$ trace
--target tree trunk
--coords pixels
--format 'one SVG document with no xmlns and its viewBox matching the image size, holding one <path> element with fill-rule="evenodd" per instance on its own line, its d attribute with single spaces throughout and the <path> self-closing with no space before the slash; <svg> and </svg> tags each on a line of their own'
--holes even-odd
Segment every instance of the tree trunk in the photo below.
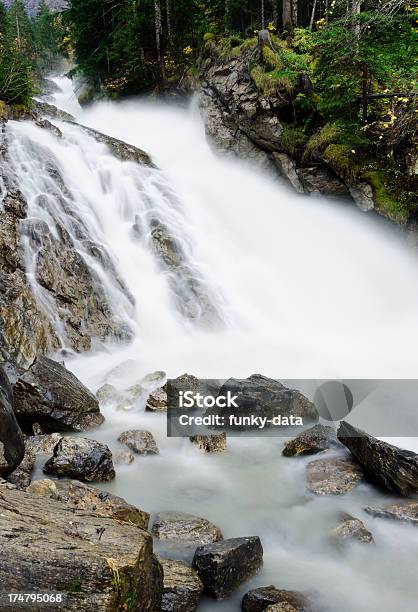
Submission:
<svg viewBox="0 0 418 612">
<path fill-rule="evenodd" d="M 225 32 L 229 31 L 228 30 L 230 18 L 230 0 L 225 0 Z"/>
<path fill-rule="evenodd" d="M 278 28 L 278 5 L 277 0 L 272 0 L 272 14 L 273 22 L 276 28 Z"/>
<path fill-rule="evenodd" d="M 171 48 L 173 45 L 173 37 L 171 19 L 171 0 L 166 0 L 166 13 L 167 29 L 167 33 L 169 45 Z"/>
<path fill-rule="evenodd" d="M 264 30 L 265 28 L 265 5 L 264 0 L 261 0 L 261 29 Z"/>
<path fill-rule="evenodd" d="M 312 11 L 310 20 L 309 31 L 312 31 L 313 27 L 314 18 L 315 16 L 315 12 L 316 8 L 317 0 L 314 0 L 313 7 L 312 6 Z"/>
<path fill-rule="evenodd" d="M 355 17 L 360 14 L 361 10 L 361 0 L 347 0 L 347 10 L 351 19 L 351 29 L 355 34 L 358 39 L 360 35 L 360 22 Z"/>
<path fill-rule="evenodd" d="M 293 27 L 292 20 L 292 0 L 283 0 L 283 8 L 282 17 L 283 25 L 283 29 L 291 31 Z"/>
<path fill-rule="evenodd" d="M 161 51 L 161 44 L 162 24 L 161 11 L 160 0 L 154 0 L 155 14 L 155 31 L 156 41 L 157 59 L 160 71 L 160 75 L 163 80 L 165 79 L 165 73 L 164 64 Z"/>
<path fill-rule="evenodd" d="M 292 29 L 298 26 L 298 0 L 292 0 Z"/>
</svg>

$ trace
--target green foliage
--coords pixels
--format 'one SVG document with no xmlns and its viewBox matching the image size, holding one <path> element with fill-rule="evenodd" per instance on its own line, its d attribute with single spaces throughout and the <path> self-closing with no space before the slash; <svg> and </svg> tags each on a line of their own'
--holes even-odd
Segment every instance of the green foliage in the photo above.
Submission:
<svg viewBox="0 0 418 612">
<path fill-rule="evenodd" d="M 307 138 L 303 131 L 301 127 L 293 125 L 285 125 L 283 131 L 281 135 L 281 140 L 283 147 L 288 154 L 295 158 L 299 158 L 303 151 L 306 144 Z"/>
<path fill-rule="evenodd" d="M 407 203 L 403 197 L 402 190 L 397 190 L 395 194 L 386 183 L 385 174 L 378 170 L 371 170 L 363 173 L 362 178 L 368 182 L 372 186 L 375 199 L 379 209 L 388 217 L 397 223 L 405 223 L 408 219 L 410 210 Z"/>
<path fill-rule="evenodd" d="M 351 147 L 344 144 L 329 144 L 325 149 L 323 157 L 337 173 L 347 179 L 353 179 L 358 177 L 361 171 L 361 167 L 358 163 L 358 157 L 355 150 L 351 149 Z"/>
<path fill-rule="evenodd" d="M 58 27 L 58 20 L 51 12 L 44 1 L 39 6 L 35 21 L 33 26 L 34 30 L 34 40 L 37 57 L 37 63 L 38 69 L 42 72 L 52 69 L 57 60 L 60 51 L 59 46 L 59 39 L 60 33 Z"/>
</svg>

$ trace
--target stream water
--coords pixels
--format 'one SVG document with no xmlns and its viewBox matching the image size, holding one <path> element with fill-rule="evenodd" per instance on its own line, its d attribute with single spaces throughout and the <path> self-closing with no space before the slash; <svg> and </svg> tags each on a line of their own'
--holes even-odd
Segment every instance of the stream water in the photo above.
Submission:
<svg viewBox="0 0 418 612">
<path fill-rule="evenodd" d="M 153 371 L 164 371 L 171 377 L 187 372 L 206 378 L 244 376 L 257 372 L 277 378 L 414 378 L 416 371 L 415 348 L 418 344 L 418 261 L 399 233 L 372 216 L 361 213 L 350 203 L 297 196 L 279 181 L 247 165 L 216 154 L 207 143 L 198 110 L 193 104 L 187 109 L 140 100 L 119 103 L 101 102 L 83 110 L 78 106 L 68 78 L 54 78 L 59 89 L 52 103 L 76 116 L 78 122 L 148 151 L 159 169 L 140 168 L 112 157 L 106 148 L 76 126 L 55 121 L 64 134 L 62 139 L 29 123 L 9 123 L 12 160 L 21 176 L 22 189 L 29 202 L 30 215 L 42 219 L 52 228 L 55 214 L 72 231 L 63 206 L 44 206 L 38 195 L 52 192 L 42 165 L 47 154 L 60 169 L 73 204 L 91 238 L 106 247 L 119 274 L 136 300 L 133 307 L 104 270 L 97 270 L 115 315 L 128 324 L 135 336 L 132 344 L 100 347 L 88 354 L 68 360 L 65 364 L 94 392 L 106 381 L 124 390 Z M 221 527 L 225 537 L 260 535 L 265 551 L 263 570 L 224 603 L 203 599 L 199 610 L 238 611 L 242 594 L 254 586 L 273 584 L 280 588 L 316 591 L 319 609 L 342 612 L 416 612 L 418 597 L 416 574 L 418 529 L 369 517 L 362 508 L 390 499 L 365 483 L 344 497 L 314 497 L 306 494 L 305 467 L 308 459 L 286 459 L 281 456 L 282 440 L 270 438 L 229 439 L 226 454 L 203 455 L 185 439 L 167 439 L 165 416 L 145 412 L 142 399 L 129 411 L 103 406 L 107 421 L 92 437 L 104 441 L 116 451 L 118 434 L 131 427 L 152 430 L 161 451 L 157 457 L 138 457 L 131 466 L 118 466 L 116 480 L 105 487 L 147 511 L 180 510 L 206 517 Z M 184 316 L 175 300 L 175 282 L 160 266 L 146 239 L 150 214 L 161 219 L 184 248 L 192 273 L 197 276 L 219 316 L 213 326 L 197 314 L 192 320 Z M 360 517 L 373 532 L 376 546 L 352 545 L 343 550 L 330 543 L 328 534 L 336 524 L 339 509 Z M 33 249 L 27 244 L 26 258 L 34 289 L 53 321 L 54 311 L 33 275 Z M 146 237 L 140 241 L 131 231 L 138 220 Z M 56 320 L 55 325 L 65 347 L 65 334 Z M 404 446 L 415 447 L 415 440 L 407 439 Z M 81 242 L 77 247 L 89 262 Z"/>
</svg>

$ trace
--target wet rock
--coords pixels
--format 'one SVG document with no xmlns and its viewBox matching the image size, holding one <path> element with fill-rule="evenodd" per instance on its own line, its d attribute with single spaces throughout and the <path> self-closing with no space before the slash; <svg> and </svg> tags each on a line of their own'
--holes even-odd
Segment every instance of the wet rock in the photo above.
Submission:
<svg viewBox="0 0 418 612">
<path fill-rule="evenodd" d="M 227 420 L 231 415 L 238 416 L 259 416 L 271 419 L 278 416 L 290 418 L 292 416 L 302 418 L 304 424 L 318 420 L 318 413 L 314 404 L 298 391 L 286 387 L 277 381 L 258 374 L 255 374 L 246 379 L 229 379 L 220 387 L 219 394 L 225 396 L 229 393 L 233 396 L 237 396 L 236 402 L 240 408 L 231 407 L 222 409 L 222 414 Z M 247 429 L 239 425 L 232 425 L 230 429 Z M 206 414 L 214 414 L 214 409 L 207 409 Z"/>
<path fill-rule="evenodd" d="M 201 544 L 208 544 L 224 539 L 221 530 L 207 519 L 181 512 L 161 512 L 156 514 L 152 528 L 152 534 L 157 538 L 161 540 L 174 540 L 186 542 L 195 542 Z"/>
<path fill-rule="evenodd" d="M 197 608 L 203 589 L 203 585 L 196 571 L 186 564 L 180 561 L 169 560 L 157 557 L 163 569 L 164 576 L 161 612 L 195 612 Z"/>
<path fill-rule="evenodd" d="M 340 179 L 324 166 L 313 166 L 315 167 L 301 168 L 296 171 L 305 191 L 309 193 L 337 197 L 348 196 L 349 192 L 347 187 Z"/>
<path fill-rule="evenodd" d="M 159 450 L 152 433 L 148 431 L 131 430 L 122 433 L 118 438 L 118 441 L 124 444 L 135 453 L 144 455 L 151 454 L 158 454 Z"/>
<path fill-rule="evenodd" d="M 370 184 L 363 182 L 359 181 L 349 185 L 349 192 L 358 208 L 364 212 L 367 212 L 374 209 L 374 203 L 373 190 Z"/>
<path fill-rule="evenodd" d="M 418 501 L 404 501 L 400 502 L 378 507 L 366 507 L 364 508 L 367 513 L 375 517 L 395 520 L 409 523 L 413 525 L 418 525 Z"/>
<path fill-rule="evenodd" d="M 279 589 L 272 585 L 270 586 L 257 588 L 250 591 L 245 595 L 242 601 L 242 610 L 245 612 L 260 612 L 266 610 L 280 610 L 280 612 L 301 612 L 308 611 L 311 607 L 307 595 L 301 592 Z"/>
<path fill-rule="evenodd" d="M 343 513 L 340 519 L 339 525 L 333 530 L 331 534 L 333 538 L 340 541 L 353 540 L 363 543 L 369 544 L 374 543 L 374 539 L 372 533 L 368 530 L 360 519 L 355 518 L 348 514 Z"/>
<path fill-rule="evenodd" d="M 115 455 L 114 459 L 114 463 L 121 465 L 128 465 L 133 463 L 134 461 L 134 456 L 131 452 L 127 451 L 120 451 Z"/>
<path fill-rule="evenodd" d="M 130 609 L 152 612 L 160 609 L 162 590 L 162 570 L 152 552 L 152 540 L 149 534 L 135 525 L 70 506 L 57 500 L 38 497 L 0 484 L 0 512 L 3 518 L 0 524 L 0 542 L 7 542 L 7 546 L 3 546 L 0 561 L 0 578 L 12 592 L 56 591 L 66 593 L 65 610 L 71 612 L 112 612 L 125 609 L 129 604 Z"/>
<path fill-rule="evenodd" d="M 156 167 L 147 153 L 136 147 L 114 138 L 87 127 L 81 126 L 83 130 L 91 135 L 99 142 L 103 143 L 110 149 L 114 156 L 123 161 L 128 161 L 152 168 Z"/>
<path fill-rule="evenodd" d="M 141 385 L 134 385 L 124 390 L 120 390 L 108 383 L 99 388 L 100 389 L 96 392 L 96 396 L 100 404 L 111 406 L 118 410 L 129 410 L 133 408 L 142 395 L 143 389 Z"/>
<path fill-rule="evenodd" d="M 212 453 L 223 452 L 227 450 L 227 442 L 226 433 L 224 432 L 218 435 L 198 435 L 190 437 L 190 441 L 198 447 L 202 451 L 208 453 Z"/>
<path fill-rule="evenodd" d="M 102 404 L 113 404 L 118 402 L 121 398 L 121 393 L 113 385 L 109 384 L 105 384 L 97 390 L 96 395 L 97 400 Z"/>
<path fill-rule="evenodd" d="M 283 449 L 282 454 L 287 457 L 318 453 L 336 446 L 341 446 L 338 440 L 336 431 L 333 427 L 317 424 L 311 428 L 307 429 L 285 444 Z"/>
<path fill-rule="evenodd" d="M 69 437 L 62 438 L 54 449 L 54 455 L 46 463 L 44 467 L 44 473 L 76 479 L 89 482 L 96 481 L 110 481 L 115 477 L 115 473 L 112 460 L 112 454 L 107 446 L 96 441 L 83 438 L 76 438 Z"/>
<path fill-rule="evenodd" d="M 6 477 L 17 468 L 23 459 L 25 451 L 24 439 L 13 410 L 13 396 L 12 389 L 5 371 L 0 365 L 0 463 L 0 477 Z"/>
<path fill-rule="evenodd" d="M 338 438 L 350 451 L 363 468 L 365 473 L 368 478 L 389 490 L 404 495 L 408 495 L 418 491 L 418 455 L 412 451 L 404 450 L 377 439 L 343 421 L 342 420 L 338 432 Z"/>
<path fill-rule="evenodd" d="M 82 431 L 99 425 L 105 421 L 99 410 L 99 404 L 94 396 L 76 377 L 61 364 L 45 357 L 40 357 L 28 371 L 14 370 L 13 394 L 14 398 L 14 409 L 18 420 L 25 431 L 31 434 L 34 422 L 40 424 L 42 428 L 51 431 Z"/>
<path fill-rule="evenodd" d="M 347 493 L 357 486 L 363 475 L 362 469 L 356 462 L 349 458 L 330 458 L 317 460 L 310 462 L 307 466 L 307 478 L 308 490 L 318 495 L 341 494 Z"/>
<path fill-rule="evenodd" d="M 34 111 L 41 115 L 46 115 L 53 118 L 67 121 L 74 122 L 75 118 L 70 114 L 63 111 L 59 109 L 55 106 L 43 101 L 38 101 L 32 100 L 32 107 Z"/>
<path fill-rule="evenodd" d="M 165 385 L 151 392 L 147 400 L 146 407 L 146 411 L 159 412 L 167 412 L 167 386 Z"/>
<path fill-rule="evenodd" d="M 278 169 L 281 176 L 287 180 L 297 193 L 304 193 L 305 191 L 296 169 L 296 163 L 288 154 L 282 153 L 273 152 L 272 156 L 276 166 Z"/>
<path fill-rule="evenodd" d="M 193 565 L 203 583 L 205 592 L 218 599 L 222 599 L 228 596 L 245 581 L 257 573 L 263 563 L 263 549 L 259 537 L 244 537 L 242 538 L 235 538 L 198 547 L 194 555 Z"/>
</svg>

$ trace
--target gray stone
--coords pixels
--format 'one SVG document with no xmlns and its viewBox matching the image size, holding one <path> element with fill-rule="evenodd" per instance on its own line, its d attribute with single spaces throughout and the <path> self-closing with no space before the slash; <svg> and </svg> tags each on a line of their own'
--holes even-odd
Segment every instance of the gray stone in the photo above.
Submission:
<svg viewBox="0 0 418 612">
<path fill-rule="evenodd" d="M 359 181 L 349 185 L 349 192 L 358 208 L 364 212 L 367 212 L 374 209 L 374 203 L 373 190 L 370 184 L 363 182 Z"/>
<path fill-rule="evenodd" d="M 282 153 L 273 152 L 272 155 L 274 161 L 282 177 L 286 179 L 297 193 L 304 193 L 305 191 L 298 174 L 296 170 L 296 163 L 288 154 Z"/>
<path fill-rule="evenodd" d="M 45 473 L 69 478 L 73 478 L 88 482 L 97 481 L 110 481 L 115 477 L 115 473 L 112 460 L 112 454 L 107 446 L 96 441 L 83 438 L 74 438 L 69 437 L 62 438 L 54 449 L 54 454 L 46 463 L 43 469 Z"/>
<path fill-rule="evenodd" d="M 157 539 L 164 540 L 174 540 L 188 542 L 195 542 L 201 544 L 208 544 L 224 539 L 221 530 L 207 519 L 181 512 L 160 512 L 155 517 L 152 529 L 153 534 Z"/>
<path fill-rule="evenodd" d="M 330 426 L 324 426 L 320 424 L 316 424 L 315 426 L 304 431 L 293 439 L 285 443 L 282 453 L 285 457 L 297 456 L 307 454 L 313 454 L 341 445 L 338 440 L 336 430 Z"/>
<path fill-rule="evenodd" d="M 333 539 L 340 541 L 357 541 L 361 543 L 371 544 L 375 542 L 372 534 L 365 526 L 361 520 L 345 513 L 344 512 L 340 518 L 339 524 L 331 533 Z"/>
<path fill-rule="evenodd" d="M 159 453 L 157 445 L 151 432 L 147 431 L 133 430 L 125 431 L 118 437 L 118 441 L 124 444 L 135 453 L 145 455 L 150 454 L 154 455 Z"/>
<path fill-rule="evenodd" d="M 167 386 L 165 385 L 162 387 L 160 387 L 154 391 L 151 392 L 147 400 L 146 407 L 146 411 L 159 412 L 167 412 Z"/>
<path fill-rule="evenodd" d="M 186 564 L 180 561 L 169 560 L 157 557 L 163 569 L 164 579 L 161 612 L 196 612 L 203 589 L 203 585 L 196 571 Z"/>
<path fill-rule="evenodd" d="M 307 480 L 308 490 L 317 495 L 344 494 L 349 492 L 356 487 L 362 478 L 363 474 L 361 467 L 350 458 L 339 458 L 333 458 L 321 459 L 310 462 L 307 466 Z"/>
<path fill-rule="evenodd" d="M 297 171 L 298 176 L 306 192 L 311 193 L 337 197 L 348 196 L 349 192 L 347 187 L 342 180 L 341 180 L 324 166 L 313 166 L 315 167 L 303 168 L 299 168 Z"/>
<path fill-rule="evenodd" d="M 197 547 L 193 561 L 193 566 L 197 571 L 203 583 L 205 592 L 218 599 L 222 599 L 228 596 L 244 582 L 256 574 L 263 564 L 263 549 L 259 538 L 255 536 L 230 539 Z"/>
<path fill-rule="evenodd" d="M 307 594 L 302 592 L 292 591 L 283 589 L 279 589 L 272 585 L 265 587 L 260 587 L 249 591 L 245 595 L 242 601 L 242 608 L 243 612 L 260 612 L 266 610 L 285 612 L 302 612 L 310 610 L 311 606 Z"/>
<path fill-rule="evenodd" d="M 367 477 L 390 491 L 403 495 L 408 495 L 418 491 L 418 455 L 412 451 L 404 450 L 375 438 L 343 421 L 342 420 L 338 432 L 338 439 L 347 447 L 358 462 L 362 466 Z"/>
<path fill-rule="evenodd" d="M 227 450 L 227 442 L 226 433 L 224 432 L 217 435 L 198 435 L 190 437 L 190 441 L 198 447 L 202 451 L 206 453 L 214 453 L 223 452 Z"/>
<path fill-rule="evenodd" d="M 25 450 L 23 436 L 16 419 L 13 409 L 13 396 L 11 387 L 8 378 L 4 370 L 0 365 L 0 468 L 0 477 L 7 476 L 16 469 L 23 459 Z"/>
<path fill-rule="evenodd" d="M 366 507 L 364 508 L 367 513 L 375 517 L 395 520 L 408 523 L 418 526 L 418 501 L 403 501 L 401 502 L 395 503 L 379 507 Z"/>
</svg>

